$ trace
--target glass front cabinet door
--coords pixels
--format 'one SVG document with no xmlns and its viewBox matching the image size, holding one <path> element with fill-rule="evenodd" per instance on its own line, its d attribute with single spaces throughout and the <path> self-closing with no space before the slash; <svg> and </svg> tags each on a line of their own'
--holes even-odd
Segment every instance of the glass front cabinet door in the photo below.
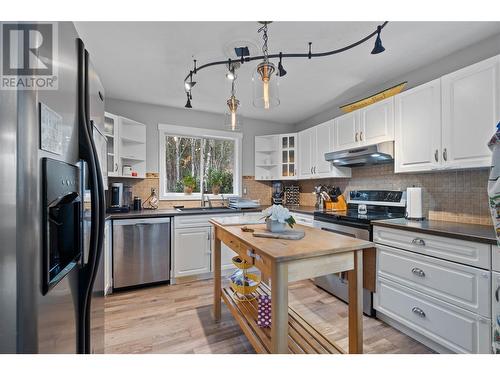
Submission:
<svg viewBox="0 0 500 375">
<path fill-rule="evenodd" d="M 119 172 L 121 168 L 119 164 L 118 125 L 118 117 L 115 115 L 109 113 L 105 113 L 105 135 L 107 139 L 107 164 L 108 176 L 119 176 Z"/>
<path fill-rule="evenodd" d="M 297 179 L 297 165 L 296 161 L 297 149 L 297 133 L 291 133 L 289 134 L 284 134 L 280 135 L 281 160 L 280 171 L 281 179 Z"/>
</svg>

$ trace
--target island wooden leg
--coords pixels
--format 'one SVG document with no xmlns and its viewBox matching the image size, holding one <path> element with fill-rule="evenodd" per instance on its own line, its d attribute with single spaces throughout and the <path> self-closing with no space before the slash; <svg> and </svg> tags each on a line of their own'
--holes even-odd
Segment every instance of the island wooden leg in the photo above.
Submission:
<svg viewBox="0 0 500 375">
<path fill-rule="evenodd" d="M 214 301 L 213 312 L 215 321 L 220 321 L 221 317 L 221 241 L 218 237 L 217 232 L 217 228 L 215 228 L 214 243 L 213 255 L 214 267 Z"/>
<path fill-rule="evenodd" d="M 363 325 L 362 321 L 363 309 L 363 271 L 362 266 L 363 254 L 363 250 L 358 250 L 354 252 L 354 264 L 355 268 L 349 272 L 348 278 L 349 290 L 349 303 L 348 308 L 349 314 L 348 318 L 349 354 L 363 354 Z"/>
<path fill-rule="evenodd" d="M 276 354 L 288 354 L 288 271 L 287 264 L 279 263 L 275 263 L 271 272 L 271 353 Z"/>
</svg>

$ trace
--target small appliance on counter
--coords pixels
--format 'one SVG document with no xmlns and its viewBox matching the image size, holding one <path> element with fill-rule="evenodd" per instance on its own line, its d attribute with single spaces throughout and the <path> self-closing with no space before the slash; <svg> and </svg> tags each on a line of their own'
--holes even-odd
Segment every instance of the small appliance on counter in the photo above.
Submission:
<svg viewBox="0 0 500 375">
<path fill-rule="evenodd" d="M 138 211 L 142 210 L 142 201 L 140 197 L 136 196 L 135 195 L 133 202 L 133 209 L 134 211 Z"/>
<path fill-rule="evenodd" d="M 107 208 L 107 212 L 114 213 L 118 213 L 129 212 L 130 208 L 131 194 L 132 194 L 130 186 L 124 186 L 123 183 L 112 183 L 111 188 L 110 206 Z"/>
<path fill-rule="evenodd" d="M 284 191 L 284 187 L 283 182 L 279 181 L 273 181 L 272 186 L 272 203 L 278 205 L 282 205 L 283 203 Z"/>
<path fill-rule="evenodd" d="M 423 214 L 422 193 L 422 188 L 418 187 L 408 187 L 406 194 L 406 211 L 405 215 L 407 219 L 412 220 L 424 220 Z"/>
</svg>

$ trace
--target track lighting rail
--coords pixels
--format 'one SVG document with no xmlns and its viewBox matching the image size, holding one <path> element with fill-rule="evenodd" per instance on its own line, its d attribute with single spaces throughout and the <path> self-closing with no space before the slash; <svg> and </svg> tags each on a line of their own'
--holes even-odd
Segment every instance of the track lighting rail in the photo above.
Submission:
<svg viewBox="0 0 500 375">
<path fill-rule="evenodd" d="M 269 59 L 296 58 L 307 58 L 309 59 L 317 57 L 324 57 L 344 52 L 366 42 L 373 37 L 380 34 L 380 31 L 387 25 L 389 21 L 386 21 L 378 26 L 377 29 L 365 37 L 355 42 L 344 47 L 329 51 L 313 53 L 310 51 L 311 47 L 311 42 L 309 45 L 309 53 L 281 53 L 270 54 L 266 57 Z M 199 71 L 212 66 L 221 65 L 228 65 L 229 61 L 244 63 L 247 62 L 265 59 L 264 55 L 249 57 L 251 56 L 243 57 L 243 55 L 240 59 L 230 60 L 230 59 L 206 63 L 196 68 L 196 60 L 194 60 L 194 70 L 191 70 L 184 79 L 185 82 L 192 77 L 192 74 L 197 74 Z"/>
</svg>

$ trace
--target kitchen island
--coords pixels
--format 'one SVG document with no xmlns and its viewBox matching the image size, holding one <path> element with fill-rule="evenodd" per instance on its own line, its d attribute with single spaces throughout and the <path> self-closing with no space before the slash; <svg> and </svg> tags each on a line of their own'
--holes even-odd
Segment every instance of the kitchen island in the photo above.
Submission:
<svg viewBox="0 0 500 375">
<path fill-rule="evenodd" d="M 348 237 L 296 224 L 296 228 L 305 232 L 305 238 L 298 240 L 288 240 L 254 237 L 252 233 L 241 231 L 242 224 L 258 232 L 264 230 L 266 225 L 249 223 L 247 217 L 210 219 L 215 232 L 213 257 L 214 265 L 214 320 L 220 320 L 221 312 L 221 301 L 223 300 L 258 353 L 343 353 L 342 349 L 336 344 L 330 341 L 301 317 L 298 313 L 288 306 L 288 283 L 339 272 L 349 271 L 349 353 L 363 353 L 362 302 L 362 250 L 374 247 L 371 242 Z M 221 246 L 222 242 L 233 250 L 244 260 L 261 271 L 263 281 L 270 280 L 270 286 L 263 282 L 256 293 L 260 295 L 271 295 L 271 328 L 262 328 L 257 325 L 257 301 L 239 301 L 229 288 L 221 288 Z"/>
</svg>

